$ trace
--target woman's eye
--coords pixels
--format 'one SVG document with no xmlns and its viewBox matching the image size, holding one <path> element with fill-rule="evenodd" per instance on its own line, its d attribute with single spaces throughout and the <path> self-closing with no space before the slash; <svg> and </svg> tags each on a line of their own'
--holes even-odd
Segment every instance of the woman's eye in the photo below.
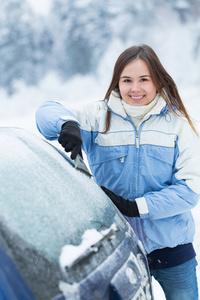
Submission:
<svg viewBox="0 0 200 300">
<path fill-rule="evenodd" d="M 141 82 L 148 81 L 148 79 L 147 78 L 143 78 L 142 77 Z"/>
<path fill-rule="evenodd" d="M 123 81 L 127 83 L 130 82 L 132 81 L 129 79 L 126 79 Z"/>
</svg>

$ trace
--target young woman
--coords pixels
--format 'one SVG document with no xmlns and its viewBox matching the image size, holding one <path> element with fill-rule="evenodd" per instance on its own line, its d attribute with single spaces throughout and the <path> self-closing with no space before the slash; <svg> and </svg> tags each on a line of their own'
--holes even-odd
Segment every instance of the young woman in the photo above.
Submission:
<svg viewBox="0 0 200 300">
<path fill-rule="evenodd" d="M 49 101 L 44 103 L 36 113 L 37 126 L 40 132 L 48 139 L 58 139 L 67 152 L 71 151 L 71 158 L 74 159 L 81 150 L 81 146 L 87 155 L 88 161 L 95 180 L 102 188 L 126 218 L 143 244 L 146 250 L 151 273 L 162 286 L 167 299 L 174 300 L 198 300 L 198 295 L 195 252 L 192 244 L 195 230 L 191 210 L 198 202 L 200 191 L 200 140 L 195 128 L 182 102 L 176 86 L 173 80 L 163 67 L 154 51 L 146 44 L 129 48 L 120 55 L 115 65 L 113 76 L 104 100 L 78 107 L 70 111 L 58 102 Z"/>
</svg>

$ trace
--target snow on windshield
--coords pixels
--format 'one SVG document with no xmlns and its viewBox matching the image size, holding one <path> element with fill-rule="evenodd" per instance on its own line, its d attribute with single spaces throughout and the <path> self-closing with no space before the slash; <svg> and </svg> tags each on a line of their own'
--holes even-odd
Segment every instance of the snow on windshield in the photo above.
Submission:
<svg viewBox="0 0 200 300">
<path fill-rule="evenodd" d="M 0 180 L 1 184 L 0 189 L 0 196 L 1 214 L 11 228 L 29 243 L 45 254 L 53 261 L 57 260 L 59 252 L 63 246 L 69 244 L 78 245 L 81 241 L 81 237 L 85 230 L 93 228 L 98 230 L 103 226 L 110 227 L 114 220 L 116 210 L 100 188 L 96 185 L 94 181 L 75 169 L 54 149 L 47 143 L 41 139 L 21 129 L 1 128 L 0 133 L 1 146 L 0 149 Z"/>
<path fill-rule="evenodd" d="M 82 241 L 80 245 L 76 246 L 72 245 L 67 245 L 62 248 L 62 251 L 60 257 L 60 264 L 64 269 L 67 265 L 67 267 L 71 267 L 73 263 L 91 247 L 97 243 L 107 234 L 112 230 L 117 231 L 117 228 L 115 224 L 112 224 L 110 228 L 99 232 L 95 229 L 89 229 L 85 231 L 82 237 Z M 98 248 L 93 247 L 93 252 L 98 251 Z"/>
</svg>

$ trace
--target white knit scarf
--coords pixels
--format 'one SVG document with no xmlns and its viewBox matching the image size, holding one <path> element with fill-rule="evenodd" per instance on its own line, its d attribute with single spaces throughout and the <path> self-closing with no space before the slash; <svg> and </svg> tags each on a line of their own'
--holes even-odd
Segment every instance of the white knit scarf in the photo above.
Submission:
<svg viewBox="0 0 200 300">
<path fill-rule="evenodd" d="M 131 119 L 136 128 L 137 129 L 142 122 L 146 115 L 149 114 L 154 107 L 157 103 L 160 97 L 161 96 L 157 94 L 155 98 L 147 105 L 143 106 L 134 106 L 127 104 L 122 98 L 122 104 L 127 114 Z"/>
</svg>

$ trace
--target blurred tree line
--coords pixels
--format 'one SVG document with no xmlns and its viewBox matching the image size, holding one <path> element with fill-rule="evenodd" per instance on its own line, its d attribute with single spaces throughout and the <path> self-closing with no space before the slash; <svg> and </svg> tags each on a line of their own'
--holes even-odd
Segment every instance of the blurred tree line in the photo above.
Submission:
<svg viewBox="0 0 200 300">
<path fill-rule="evenodd" d="M 26 0 L 0 0 L 0 75 L 0 87 L 5 88 L 11 95 L 14 91 L 14 80 L 22 80 L 27 84 L 37 84 L 44 75 L 51 71 L 57 72 L 65 81 L 76 74 L 85 74 L 96 71 L 103 55 L 106 51 L 114 37 L 116 37 L 125 42 L 130 39 L 133 32 L 135 24 L 148 27 L 155 21 L 156 15 L 156 11 L 159 7 L 166 6 L 170 7 L 179 17 L 181 23 L 194 22 L 196 30 L 195 35 L 194 56 L 198 57 L 200 53 L 200 0 L 170 0 L 166 2 L 165 0 L 128 0 L 124 1 L 118 0 L 103 0 L 99 1 L 91 0 L 52 0 L 52 8 L 48 16 L 42 16 L 34 14 Z M 137 35 L 142 34 L 138 30 Z"/>
</svg>

